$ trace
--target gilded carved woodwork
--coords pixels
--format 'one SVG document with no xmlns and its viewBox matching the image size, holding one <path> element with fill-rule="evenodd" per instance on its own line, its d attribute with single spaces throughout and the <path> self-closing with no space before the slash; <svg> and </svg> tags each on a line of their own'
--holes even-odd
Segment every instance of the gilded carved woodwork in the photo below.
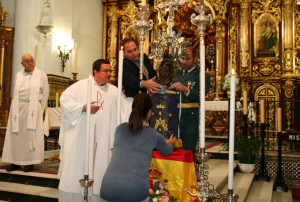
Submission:
<svg viewBox="0 0 300 202">
<path fill-rule="evenodd" d="M 284 49 L 292 49 L 293 47 L 293 2 L 295 2 L 296 1 L 287 0 L 283 0 L 282 3 L 283 3 L 282 12 L 283 17 L 282 17 L 284 24 L 284 36 L 283 41 L 284 39 Z"/>
<path fill-rule="evenodd" d="M 139 9 L 138 9 L 133 1 L 130 1 L 127 6 L 124 12 L 122 12 L 121 25 L 121 30 L 122 36 L 121 40 L 125 38 L 126 37 L 133 37 L 128 35 L 133 34 L 135 39 L 136 36 L 138 41 L 139 39 L 139 35 L 138 30 L 136 30 L 134 31 L 132 27 L 133 20 L 135 19 L 136 15 L 139 11 Z M 139 48 L 139 44 L 137 44 L 138 46 Z"/>
<path fill-rule="evenodd" d="M 118 14 L 117 4 L 112 4 L 107 13 L 108 17 L 108 20 L 110 24 L 110 26 L 108 30 L 108 35 L 109 37 L 107 43 L 109 45 L 107 49 L 108 60 L 110 61 L 112 71 L 111 76 L 111 81 L 112 83 L 116 83 L 117 81 L 117 58 L 116 60 L 117 52 L 117 35 L 119 12 Z"/>
<path fill-rule="evenodd" d="M 286 79 L 284 83 L 283 88 L 285 91 L 285 95 L 287 98 L 291 98 L 293 96 L 293 92 L 295 88 L 295 85 L 293 79 L 289 78 L 287 79 Z"/>
<path fill-rule="evenodd" d="M 286 107 L 285 105 L 286 112 L 285 117 L 286 115 L 287 126 L 287 130 L 291 130 L 292 118 L 292 110 L 291 112 L 292 108 L 292 103 L 290 102 L 286 102 Z"/>
<path fill-rule="evenodd" d="M 284 60 L 283 61 L 284 68 L 283 69 L 285 74 L 292 74 L 293 72 L 293 50 L 285 50 L 284 54 L 283 55 Z"/>
<path fill-rule="evenodd" d="M 298 6 L 297 7 L 296 2 L 294 2 L 294 21 L 295 27 L 293 31 L 294 33 L 294 45 L 295 54 L 293 56 L 295 59 L 295 74 L 299 75 L 300 73 L 300 6 Z"/>
<path fill-rule="evenodd" d="M 230 68 L 234 68 L 236 72 L 240 73 L 239 72 L 239 69 L 236 62 L 237 50 L 237 42 L 238 36 L 237 38 L 238 20 L 238 11 L 237 7 L 233 6 L 232 8 L 231 6 L 231 12 L 230 16 L 231 16 L 229 23 L 229 34 L 230 38 L 229 39 L 229 48 L 228 53 L 229 51 L 228 60 L 232 59 L 232 67 Z M 228 67 L 228 72 L 232 71 L 229 68 L 231 67 Z"/>
<path fill-rule="evenodd" d="M 208 111 L 207 110 L 205 120 L 206 118 L 206 134 L 209 134 L 213 136 L 225 136 L 228 132 L 228 111 Z"/>
<path fill-rule="evenodd" d="M 281 67 L 278 63 L 279 59 L 275 58 L 260 58 L 254 60 L 256 63 L 257 64 L 252 67 L 252 76 L 257 77 L 279 77 L 281 74 Z"/>
<path fill-rule="evenodd" d="M 250 6 L 251 1 L 249 0 L 243 0 L 245 1 L 241 1 L 240 6 L 240 37 L 240 47 L 242 47 L 242 43 L 244 43 L 246 63 L 246 65 L 240 65 L 241 67 L 240 71 L 240 75 L 243 77 L 249 76 L 249 72 L 250 66 L 249 64 L 251 60 L 250 61 L 249 46 L 249 41 L 250 31 L 249 27 L 250 15 Z M 240 48 L 240 61 L 242 61 L 243 54 L 242 52 L 242 48 Z M 242 34 L 244 34 L 243 38 L 242 35 Z M 244 40 L 244 41 L 241 40 L 245 39 Z M 242 64 L 242 62 L 239 63 Z"/>
<path fill-rule="evenodd" d="M 7 12 L 3 12 L 3 8 L 1 2 L 0 3 L 0 127 L 6 127 L 7 123 L 10 105 L 11 89 L 12 66 L 13 41 L 14 33 L 14 29 L 9 27 L 5 27 L 4 24 L 7 14 Z M 1 145 L 1 138 L 3 137 L 0 137 L 0 148 L 2 148 Z"/>
<path fill-rule="evenodd" d="M 276 22 L 279 23 L 281 20 L 281 0 L 260 0 L 256 1 L 253 1 L 252 4 L 252 22 L 255 23 L 259 20 L 260 16 L 264 14 L 268 13 L 273 15 Z"/>
<path fill-rule="evenodd" d="M 218 68 L 218 74 L 217 83 L 219 92 L 217 92 L 219 95 L 220 97 L 222 94 L 222 89 L 221 85 L 224 77 L 225 75 L 225 44 L 225 26 L 220 17 L 217 17 L 216 20 L 216 64 Z"/>
</svg>

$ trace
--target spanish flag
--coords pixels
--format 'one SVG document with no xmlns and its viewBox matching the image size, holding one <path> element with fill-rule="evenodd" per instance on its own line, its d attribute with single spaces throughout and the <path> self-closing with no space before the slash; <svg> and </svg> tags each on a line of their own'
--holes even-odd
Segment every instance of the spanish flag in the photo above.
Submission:
<svg viewBox="0 0 300 202">
<path fill-rule="evenodd" d="M 190 196 L 184 189 L 187 188 L 193 193 L 195 193 L 198 191 L 190 189 L 192 185 L 197 185 L 197 181 L 196 176 L 194 163 L 193 159 L 193 155 L 191 151 L 182 149 L 177 149 L 179 150 L 174 151 L 172 155 L 168 156 L 163 156 L 157 151 L 153 151 L 152 159 L 150 169 L 154 167 L 159 169 L 163 179 L 165 180 L 169 196 L 173 196 L 176 197 L 178 202 L 190 202 L 195 200 L 198 198 Z M 150 186 L 151 184 L 151 178 L 150 180 Z"/>
</svg>

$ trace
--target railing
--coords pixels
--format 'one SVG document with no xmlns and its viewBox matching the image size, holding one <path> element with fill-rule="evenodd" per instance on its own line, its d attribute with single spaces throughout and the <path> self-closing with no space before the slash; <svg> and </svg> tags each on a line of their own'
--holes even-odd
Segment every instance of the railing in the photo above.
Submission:
<svg viewBox="0 0 300 202">
<path fill-rule="evenodd" d="M 282 151 L 291 152 L 300 152 L 300 101 L 265 101 L 265 120 L 266 126 L 265 135 L 265 151 L 278 151 L 278 144 L 276 127 L 278 123 L 276 115 L 277 108 L 281 107 L 282 111 L 282 130 L 283 138 L 282 147 Z M 247 119 L 246 119 L 248 123 L 244 124 L 244 117 L 243 112 L 240 108 L 236 108 L 236 135 L 243 135 L 245 127 L 246 124 L 247 135 L 255 136 L 260 138 L 261 131 L 260 126 L 261 119 L 260 108 L 260 103 L 257 101 L 251 101 L 247 103 L 249 107 Z"/>
</svg>

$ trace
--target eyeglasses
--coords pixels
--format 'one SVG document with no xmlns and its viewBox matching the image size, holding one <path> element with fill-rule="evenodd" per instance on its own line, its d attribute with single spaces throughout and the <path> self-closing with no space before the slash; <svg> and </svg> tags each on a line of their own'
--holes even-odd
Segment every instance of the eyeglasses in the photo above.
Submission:
<svg viewBox="0 0 300 202">
<path fill-rule="evenodd" d="M 24 63 L 28 64 L 36 62 L 32 59 L 30 60 L 25 60 Z"/>
<path fill-rule="evenodd" d="M 108 72 L 111 73 L 113 71 L 110 69 L 104 69 L 106 70 L 101 70 L 99 71 L 103 72 L 107 74 Z"/>
</svg>

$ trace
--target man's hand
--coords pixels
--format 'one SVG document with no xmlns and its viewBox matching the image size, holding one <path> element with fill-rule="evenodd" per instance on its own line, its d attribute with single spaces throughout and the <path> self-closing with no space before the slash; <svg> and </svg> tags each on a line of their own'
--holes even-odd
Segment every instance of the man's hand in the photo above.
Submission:
<svg viewBox="0 0 300 202">
<path fill-rule="evenodd" d="M 175 89 L 175 90 L 184 92 L 186 95 L 189 91 L 188 87 L 179 82 L 177 82 L 173 84 L 169 87 L 174 89 Z"/>
<path fill-rule="evenodd" d="M 166 142 L 174 146 L 177 138 L 173 136 L 175 135 L 173 133 L 167 141 L 166 139 Z"/>
<path fill-rule="evenodd" d="M 152 77 L 154 78 L 144 81 L 142 81 L 141 84 L 142 87 L 147 89 L 150 93 L 154 93 L 159 90 L 162 86 L 162 85 L 156 82 L 155 83 L 156 77 Z"/>
<path fill-rule="evenodd" d="M 97 102 L 96 101 L 92 101 L 94 102 L 91 102 L 91 114 L 95 114 L 99 109 L 100 107 L 97 105 L 92 105 Z M 87 105 L 86 103 L 83 107 L 82 112 L 86 112 L 87 110 Z"/>
</svg>

